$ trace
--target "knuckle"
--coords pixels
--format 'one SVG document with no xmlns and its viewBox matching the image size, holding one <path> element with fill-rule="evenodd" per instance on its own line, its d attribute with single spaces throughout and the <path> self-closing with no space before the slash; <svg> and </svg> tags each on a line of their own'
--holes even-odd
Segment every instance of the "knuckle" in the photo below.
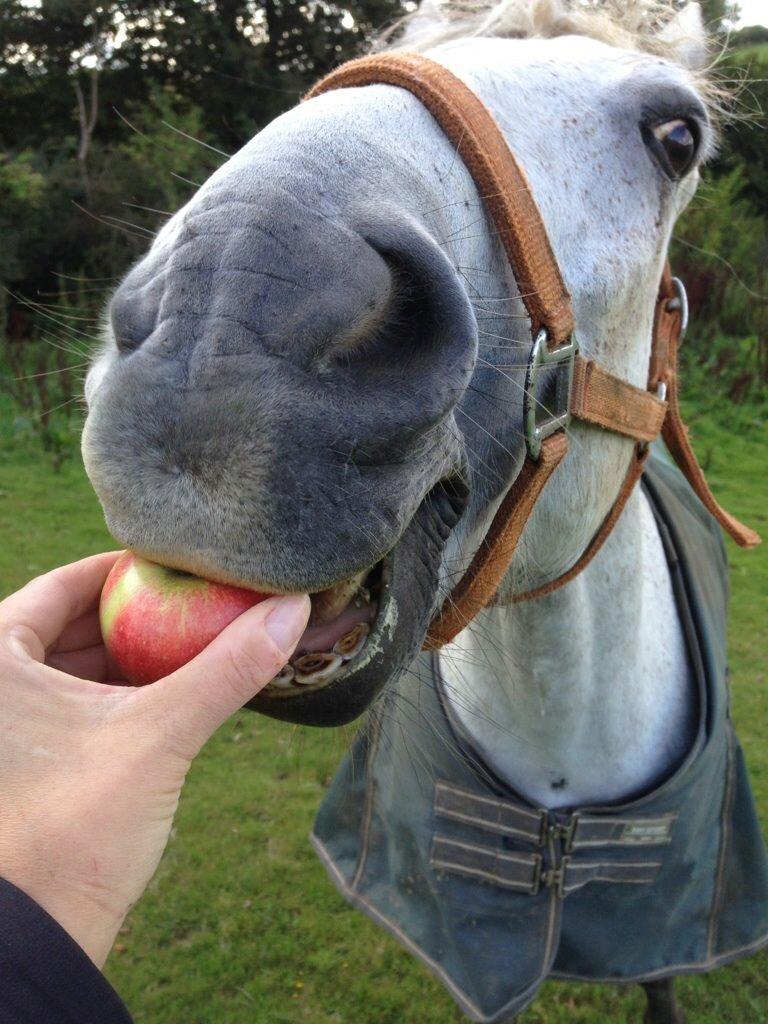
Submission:
<svg viewBox="0 0 768 1024">
<path fill-rule="evenodd" d="M 151 692 L 151 687 L 144 687 L 132 698 L 125 710 L 125 720 L 129 732 L 135 732 L 143 738 L 143 752 L 147 763 L 155 764 L 172 761 L 185 772 L 200 747 L 201 743 L 187 715 L 179 713 L 179 708 L 157 699 Z"/>
<path fill-rule="evenodd" d="M 43 660 L 45 652 L 41 642 L 34 630 L 29 626 L 23 623 L 9 622 L 5 623 L 0 620 L 0 656 L 8 667 L 12 665 L 17 667 L 23 662 Z"/>
<path fill-rule="evenodd" d="M 276 647 L 272 645 L 268 648 L 247 648 L 228 653 L 223 675 L 228 685 L 239 695 L 248 698 L 279 671 L 284 661 Z"/>
</svg>

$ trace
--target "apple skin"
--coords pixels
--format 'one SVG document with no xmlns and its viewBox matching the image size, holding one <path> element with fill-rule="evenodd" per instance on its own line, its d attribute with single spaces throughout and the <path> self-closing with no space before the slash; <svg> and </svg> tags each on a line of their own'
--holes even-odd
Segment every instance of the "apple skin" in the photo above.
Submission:
<svg viewBox="0 0 768 1024">
<path fill-rule="evenodd" d="M 99 613 L 102 634 L 110 657 L 126 681 L 134 685 L 151 683 L 171 673 L 194 658 L 232 621 L 249 608 L 273 595 L 211 581 L 157 564 L 127 551 L 118 558 L 108 576 L 101 594 Z"/>
</svg>

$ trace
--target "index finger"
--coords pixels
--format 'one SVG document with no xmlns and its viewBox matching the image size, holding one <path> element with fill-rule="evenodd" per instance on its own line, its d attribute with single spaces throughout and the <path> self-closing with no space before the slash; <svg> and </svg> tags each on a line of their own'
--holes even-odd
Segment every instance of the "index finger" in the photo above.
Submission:
<svg viewBox="0 0 768 1024">
<path fill-rule="evenodd" d="M 89 557 L 53 570 L 35 579 L 0 604 L 0 633 L 7 634 L 12 630 L 19 629 L 27 635 L 22 638 L 32 657 L 42 661 L 46 649 L 58 638 L 66 626 L 94 606 L 108 574 L 121 552 L 116 550 Z"/>
</svg>

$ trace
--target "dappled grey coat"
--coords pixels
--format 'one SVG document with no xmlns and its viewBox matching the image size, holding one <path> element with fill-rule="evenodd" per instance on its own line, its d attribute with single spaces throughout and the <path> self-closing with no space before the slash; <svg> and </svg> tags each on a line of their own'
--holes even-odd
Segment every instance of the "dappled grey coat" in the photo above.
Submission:
<svg viewBox="0 0 768 1024">
<path fill-rule="evenodd" d="M 407 674 L 377 709 L 336 776 L 316 821 L 312 842 L 341 892 L 402 942 L 434 972 L 473 1021 L 501 1023 L 526 1007 L 546 977 L 627 982 L 707 970 L 752 952 L 768 940 L 768 863 L 740 748 L 729 719 L 726 653 L 727 562 L 719 529 L 676 469 L 654 456 L 642 481 L 653 508 L 665 547 L 699 697 L 698 738 L 682 765 L 664 783 L 624 804 L 548 812 L 530 804 L 502 782 L 476 752 L 443 701 L 437 656 L 420 682 Z"/>
</svg>

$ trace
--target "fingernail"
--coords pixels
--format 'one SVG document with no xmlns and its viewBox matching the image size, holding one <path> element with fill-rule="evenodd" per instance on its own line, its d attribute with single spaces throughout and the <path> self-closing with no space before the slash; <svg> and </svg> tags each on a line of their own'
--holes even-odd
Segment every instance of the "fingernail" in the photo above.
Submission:
<svg viewBox="0 0 768 1024">
<path fill-rule="evenodd" d="M 293 650 L 307 623 L 311 604 L 307 594 L 301 595 L 289 595 L 280 599 L 275 608 L 270 612 L 265 621 L 265 628 L 269 636 L 283 652 L 289 652 Z"/>
</svg>

